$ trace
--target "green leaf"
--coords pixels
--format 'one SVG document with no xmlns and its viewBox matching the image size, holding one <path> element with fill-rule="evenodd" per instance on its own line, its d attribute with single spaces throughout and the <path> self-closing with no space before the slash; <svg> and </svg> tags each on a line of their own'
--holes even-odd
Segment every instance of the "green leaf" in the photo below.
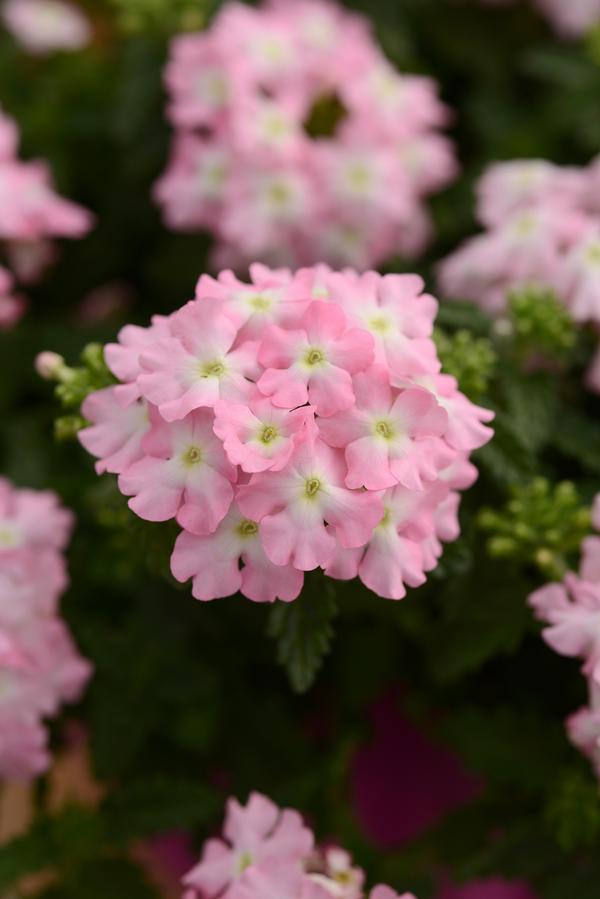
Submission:
<svg viewBox="0 0 600 899">
<path fill-rule="evenodd" d="M 506 386 L 507 411 L 508 415 L 507 420 L 516 439 L 520 440 L 528 450 L 535 452 L 542 448 L 548 441 L 555 427 L 557 407 L 556 386 L 553 379 L 544 373 L 536 373 L 525 378 L 511 379 Z"/>
<path fill-rule="evenodd" d="M 272 610 L 267 632 L 278 641 L 278 661 L 286 668 L 293 689 L 299 693 L 304 692 L 311 686 L 330 648 L 333 635 L 332 622 L 338 611 L 335 593 L 331 584 L 323 576 L 315 575 L 297 600 L 290 604 L 278 602 Z"/>
</svg>

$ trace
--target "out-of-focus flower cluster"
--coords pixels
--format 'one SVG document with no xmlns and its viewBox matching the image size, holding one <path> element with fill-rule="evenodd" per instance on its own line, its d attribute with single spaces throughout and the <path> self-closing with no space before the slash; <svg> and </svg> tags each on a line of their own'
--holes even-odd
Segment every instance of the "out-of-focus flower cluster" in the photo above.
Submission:
<svg viewBox="0 0 600 899">
<path fill-rule="evenodd" d="M 473 301 L 493 313 L 502 312 L 511 296 L 518 294 L 551 294 L 559 299 L 575 322 L 590 323 L 600 330 L 600 156 L 585 168 L 561 167 L 542 160 L 518 160 L 494 164 L 485 172 L 477 187 L 477 215 L 485 231 L 469 240 L 440 264 L 439 271 L 440 290 L 448 297 Z M 600 391 L 600 352 L 588 373 L 589 387 Z"/>
<path fill-rule="evenodd" d="M 533 0 L 533 4 L 540 12 L 544 14 L 558 33 L 567 38 L 576 38 L 582 36 L 600 22 L 600 0 Z M 515 0 L 481 0 L 488 5 L 501 6 L 512 5 Z"/>
<path fill-rule="evenodd" d="M 92 225 L 92 215 L 81 207 L 59 196 L 54 190 L 50 171 L 45 163 L 38 161 L 23 162 L 18 157 L 18 130 L 15 122 L 0 110 L 0 249 L 17 279 L 24 283 L 32 283 L 40 278 L 48 264 L 54 260 L 55 252 L 51 239 L 59 237 L 80 238 L 86 234 Z M 12 295 L 12 279 L 5 268 L 0 267 L 0 327 L 8 328 L 17 321 L 25 308 L 24 301 Z"/>
<path fill-rule="evenodd" d="M 278 808 L 268 797 L 252 792 L 245 807 L 232 798 L 228 802 L 222 839 L 210 839 L 206 842 L 200 862 L 183 878 L 184 890 L 183 899 L 276 899 L 366 899 L 364 871 L 354 865 L 351 856 L 342 848 L 315 846 L 315 837 L 296 810 Z M 369 891 L 369 899 L 414 899 L 413 895 L 406 893 L 401 896 L 388 886 L 380 885 Z"/>
<path fill-rule="evenodd" d="M 561 583 L 551 583 L 533 593 L 529 598 L 529 603 L 536 613 L 537 617 L 548 625 L 543 632 L 544 639 L 556 652 L 566 656 L 578 657 L 583 661 L 582 672 L 588 681 L 590 702 L 567 720 L 567 730 L 572 743 L 590 759 L 597 775 L 600 780 L 600 536 L 593 535 L 586 538 L 582 544 L 582 553 L 579 573 L 568 572 Z M 600 532 L 600 495 L 595 498 L 592 517 L 594 528 Z"/>
<path fill-rule="evenodd" d="M 74 51 L 84 48 L 91 40 L 91 28 L 88 20 L 79 7 L 61 0 L 3 0 L 0 9 L 0 19 L 18 43 L 30 54 L 41 56 L 58 51 Z"/>
<path fill-rule="evenodd" d="M 406 585 L 419 586 L 437 563 L 444 542 L 458 537 L 459 491 L 471 485 L 478 475 L 468 455 L 490 439 L 492 413 L 469 402 L 452 376 L 443 374 L 431 336 L 438 305 L 418 276 L 340 273 L 321 266 L 292 272 L 252 265 L 250 285 L 228 272 L 200 278 L 194 299 L 168 317 L 156 316 L 148 329 L 129 325 L 120 332 L 119 342 L 105 347 L 106 364 L 121 383 L 89 394 L 81 411 L 92 424 L 78 435 L 85 448 L 99 459 L 96 470 L 119 474 L 119 486 L 136 515 L 151 521 L 176 520 L 182 528 L 171 559 L 173 576 L 182 581 L 193 578 L 193 596 L 204 601 L 240 591 L 254 601 L 294 600 L 301 591 L 305 571 L 320 567 L 331 577 L 347 580 L 359 576 L 366 586 L 383 597 L 403 598 Z"/>
<path fill-rule="evenodd" d="M 56 714 L 62 703 L 77 700 L 91 673 L 91 666 L 78 652 L 66 626 L 59 615 L 58 602 L 68 583 L 63 551 L 69 538 L 72 525 L 72 514 L 60 506 L 54 493 L 15 488 L 6 480 L 0 479 L 0 778 L 29 778 L 46 770 L 50 761 L 43 719 Z"/>
<path fill-rule="evenodd" d="M 216 235 L 215 267 L 240 267 L 255 259 L 278 265 L 305 265 L 320 262 L 366 269 L 397 253 L 411 256 L 423 250 L 432 228 L 423 197 L 447 184 L 458 171 L 453 148 L 440 129 L 449 120 L 433 79 L 397 73 L 378 48 L 367 20 L 324 0 L 271 0 L 258 9 L 236 2 L 226 4 L 206 32 L 181 35 L 174 40 L 165 78 L 169 96 L 168 115 L 176 130 L 170 164 L 154 190 L 168 226 L 178 230 L 206 229 Z"/>
</svg>

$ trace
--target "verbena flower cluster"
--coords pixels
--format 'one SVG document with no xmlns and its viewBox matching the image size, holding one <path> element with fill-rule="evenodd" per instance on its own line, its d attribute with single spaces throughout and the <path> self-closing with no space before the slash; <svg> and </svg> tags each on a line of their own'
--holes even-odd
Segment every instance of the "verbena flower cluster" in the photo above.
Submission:
<svg viewBox="0 0 600 899">
<path fill-rule="evenodd" d="M 534 5 L 545 15 L 559 34 L 568 38 L 576 38 L 582 36 L 600 22 L 600 0 L 533 0 Z M 504 6 L 512 5 L 515 0 L 483 0 L 487 5 Z"/>
<path fill-rule="evenodd" d="M 60 237 L 79 238 L 86 234 L 92 225 L 92 215 L 81 207 L 59 196 L 54 190 L 50 172 L 46 164 L 40 161 L 23 162 L 18 157 L 18 130 L 15 122 L 0 110 L 0 251 L 5 255 L 8 265 L 22 283 L 31 283 L 39 279 L 46 267 L 54 258 L 55 254 L 51 239 Z M 18 318 L 24 306 L 22 302 L 13 306 L 13 322 Z M 5 295 L 5 288 L 0 283 L 0 294 Z"/>
<path fill-rule="evenodd" d="M 551 583 L 533 593 L 528 600 L 538 617 L 548 625 L 543 632 L 544 639 L 555 651 L 563 655 L 577 657 L 583 661 L 582 672 L 587 680 L 589 691 L 589 704 L 567 719 L 567 730 L 572 743 L 582 751 L 592 762 L 596 774 L 600 780 L 600 536 L 590 536 L 583 541 L 579 575 L 569 571 L 562 583 Z M 600 532 L 600 494 L 594 502 L 592 519 L 595 530 Z"/>
<path fill-rule="evenodd" d="M 50 761 L 43 719 L 56 714 L 61 704 L 78 699 L 91 673 L 91 666 L 78 652 L 65 624 L 59 615 L 58 602 L 68 583 L 63 551 L 68 541 L 72 525 L 72 514 L 60 506 L 55 494 L 16 488 L 4 479 L 0 479 L 0 778 L 26 778 L 35 776 L 47 768 Z"/>
<path fill-rule="evenodd" d="M 579 323 L 590 323 L 600 329 L 600 156 L 585 168 L 561 167 L 543 160 L 517 160 L 491 165 L 484 174 L 477 187 L 477 215 L 485 231 L 469 240 L 440 264 L 439 271 L 439 289 L 448 297 L 473 301 L 493 313 L 502 311 L 511 293 L 529 289 L 551 291 L 562 302 L 573 319 Z M 600 353 L 590 371 L 588 379 L 591 387 L 600 391 Z"/>
<path fill-rule="evenodd" d="M 405 596 L 405 585 L 419 586 L 437 563 L 444 541 L 458 537 L 459 491 L 471 485 L 478 475 L 468 455 L 490 439 L 492 413 L 469 402 L 452 376 L 442 374 L 431 332 L 438 307 L 418 276 L 333 271 L 323 266 L 292 272 L 252 265 L 250 285 L 228 272 L 200 278 L 194 299 L 168 317 L 155 316 L 149 328 L 126 326 L 117 343 L 105 347 L 106 363 L 121 383 L 89 394 L 81 410 L 92 425 L 79 433 L 83 446 L 99 459 L 97 470 L 119 474 L 119 487 L 135 513 L 148 521 L 175 519 L 182 528 L 171 559 L 173 575 L 181 582 L 193 577 L 193 595 L 203 601 L 240 592 L 254 601 L 294 600 L 301 591 L 305 571 L 321 568 L 334 579 L 360 579 L 378 595 L 397 599 Z"/>
<path fill-rule="evenodd" d="M 354 865 L 351 856 L 345 850 L 332 846 L 326 847 L 315 845 L 315 837 L 296 810 L 278 808 L 268 797 L 252 792 L 245 807 L 233 799 L 228 800 L 223 835 L 224 839 L 210 839 L 206 842 L 200 862 L 183 878 L 184 889 L 183 899 L 303 899 L 366 899 L 364 871 Z M 388 886 L 380 885 L 368 892 L 369 899 L 414 899 L 413 895 L 406 893 L 401 896 Z"/>
<path fill-rule="evenodd" d="M 61 0 L 5 0 L 0 7 L 0 18 L 7 29 L 18 43 L 30 54 L 42 56 L 57 51 L 72 51 L 81 49 L 87 45 L 91 38 L 91 30 L 89 22 L 79 7 Z"/>
<path fill-rule="evenodd" d="M 387 61 L 374 39 L 368 21 L 324 0 L 272 0 L 258 9 L 239 3 L 226 3 L 207 31 L 176 37 L 166 71 L 169 117 L 176 130 L 170 164 L 154 190 L 168 226 L 178 230 L 208 230 L 217 237 L 215 267 L 241 267 L 256 259 L 276 265 L 305 265 L 320 262 L 366 269 L 397 253 L 413 255 L 423 250 L 432 228 L 424 197 L 450 182 L 458 170 L 452 146 L 439 130 L 450 118 L 431 78 L 401 74 Z"/>
</svg>

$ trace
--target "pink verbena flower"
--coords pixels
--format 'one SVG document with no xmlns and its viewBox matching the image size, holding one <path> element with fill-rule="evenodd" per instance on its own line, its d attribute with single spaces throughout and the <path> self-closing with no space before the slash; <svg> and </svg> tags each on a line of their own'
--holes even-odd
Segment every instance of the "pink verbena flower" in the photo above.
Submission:
<svg viewBox="0 0 600 899">
<path fill-rule="evenodd" d="M 292 273 L 287 269 L 272 270 L 260 264 L 256 263 L 250 266 L 250 284 L 243 283 L 230 271 L 222 271 L 216 280 L 207 274 L 200 277 L 196 290 L 196 300 L 217 298 L 222 301 L 223 308 L 240 329 L 238 333 L 237 344 L 241 343 L 245 340 L 255 340 L 261 337 L 266 326 L 270 324 L 288 326 L 298 321 L 310 302 L 311 296 L 301 287 L 301 279 L 292 278 Z"/>
<path fill-rule="evenodd" d="M 349 580 L 358 576 L 366 586 L 384 598 L 401 599 L 406 595 L 406 585 L 417 587 L 426 581 L 425 571 L 433 567 L 428 561 L 427 551 L 432 552 L 423 542 L 435 536 L 436 528 L 435 512 L 441 500 L 448 496 L 448 486 L 440 482 L 422 491 L 413 491 L 401 486 L 385 491 L 382 497 L 383 513 L 366 547 L 352 548 L 338 548 L 326 570 L 327 574 L 337 579 Z"/>
<path fill-rule="evenodd" d="M 251 793 L 246 806 L 241 806 L 234 798 L 228 801 L 224 831 L 225 840 L 211 839 L 206 842 L 201 860 L 183 879 L 184 886 L 200 891 L 200 895 L 210 897 L 222 896 L 226 899 L 234 899 L 236 885 L 249 869 L 255 870 L 260 864 L 274 860 L 281 867 L 292 868 L 311 852 L 314 839 L 309 829 L 305 827 L 299 814 L 291 809 L 279 809 L 269 798 L 257 793 Z"/>
<path fill-rule="evenodd" d="M 298 813 L 288 809 L 282 811 L 263 795 L 252 793 L 246 807 L 241 807 L 234 798 L 229 800 L 224 831 L 225 840 L 211 839 L 206 841 L 200 862 L 183 879 L 184 899 L 315 899 L 366 899 L 364 871 L 354 865 L 351 856 L 342 848 L 314 846 L 314 835 L 304 826 Z M 380 885 L 369 892 L 369 899 L 415 899 L 409 894 L 400 895 L 390 888 Z"/>
<path fill-rule="evenodd" d="M 390 275 L 382 276 L 375 272 L 358 275 L 352 272 L 331 273 L 326 282 L 332 299 L 341 305 L 352 323 L 366 329 L 372 336 L 375 342 L 375 361 L 389 367 L 393 383 L 409 375 L 439 371 L 440 366 L 431 336 L 438 307 L 437 301 L 431 296 L 423 293 L 424 282 L 418 275 Z"/>
<path fill-rule="evenodd" d="M 51 547 L 57 550 L 64 549 L 70 536 L 73 524 L 73 514 L 61 506 L 57 496 L 52 491 L 36 491 L 24 488 L 17 489 L 6 479 L 0 477 L 0 553 L 25 546 L 42 548 Z"/>
<path fill-rule="evenodd" d="M 374 343 L 369 334 L 362 329 L 348 328 L 344 312 L 336 305 L 317 301 L 311 304 L 302 317 L 297 330 L 285 330 L 274 325 L 267 329 L 258 349 L 258 360 L 266 369 L 256 384 L 262 394 L 270 397 L 276 407 L 293 408 L 309 401 L 319 415 L 327 416 L 348 408 L 355 402 L 351 375 L 364 370 L 373 361 Z"/>
<path fill-rule="evenodd" d="M 89 231 L 93 223 L 93 217 L 88 211 L 58 195 L 54 189 L 50 171 L 44 162 L 22 162 L 17 156 L 19 135 L 16 124 L 0 110 L 0 244 L 6 255 L 8 263 L 19 280 L 25 283 L 35 282 L 54 258 L 54 249 L 50 239 L 58 237 L 80 238 Z M 0 327 L 10 327 L 24 311 L 24 300 L 8 294 L 5 289 L 0 289 Z M 29 0 L 12 0 L 2 6 L 5 12 L 16 3 L 26 5 Z M 37 0 L 31 0 L 32 5 L 38 6 Z"/>
<path fill-rule="evenodd" d="M 411 489 L 422 490 L 424 481 L 433 481 L 440 470 L 452 461 L 454 454 L 441 439 L 447 429 L 448 417 L 431 392 L 418 387 L 395 391 L 390 387 L 386 370 L 383 366 L 373 366 L 369 371 L 355 376 L 353 384 L 356 403 L 352 408 L 328 418 L 319 420 L 319 430 L 324 440 L 331 446 L 344 448 L 348 472 L 344 483 L 351 488 L 365 487 L 370 490 L 381 490 L 399 483 Z"/>
<path fill-rule="evenodd" d="M 443 543 L 458 537 L 460 493 L 477 478 L 468 454 L 491 438 L 491 412 L 474 405 L 462 395 L 454 378 L 442 374 L 431 334 L 438 305 L 417 276 L 380 276 L 375 273 L 335 272 L 323 265 L 294 272 L 254 264 L 248 284 L 229 271 L 199 278 L 195 299 L 167 317 L 154 317 L 149 328 L 126 326 L 105 352 L 106 362 L 120 383 L 88 396 L 82 410 L 92 425 L 80 432 L 81 443 L 98 459 L 97 470 L 118 473 L 120 489 L 137 515 L 153 522 L 175 518 L 183 529 L 172 556 L 172 573 L 181 580 L 193 579 L 193 595 L 204 601 L 239 591 L 254 601 L 292 600 L 300 593 L 304 571 L 322 567 L 332 577 L 360 579 L 379 594 L 400 599 L 407 585 L 420 585 L 441 556 Z M 40 358 L 37 365 L 43 374 L 61 362 L 54 357 Z"/>
<path fill-rule="evenodd" d="M 382 517 L 383 508 L 378 494 L 347 489 L 345 485 L 345 468 L 342 455 L 313 436 L 307 436 L 297 447 L 286 469 L 280 472 L 268 472 L 253 475 L 248 485 L 239 487 L 238 503 L 243 514 L 261 523 L 261 536 L 266 555 L 276 565 L 292 564 L 301 571 L 328 566 L 338 543 L 347 548 L 362 546 L 367 542 L 375 526 Z M 333 527 L 333 532 L 325 526 L 326 522 Z"/>
<path fill-rule="evenodd" d="M 35 55 L 43 55 L 59 50 L 80 50 L 90 42 L 91 34 L 90 24 L 80 8 L 60 0 L 5 0 L 2 9 L 2 18 L 5 25 L 19 43 L 29 52 Z"/>
<path fill-rule="evenodd" d="M 200 600 L 210 600 L 240 592 L 249 599 L 258 602 L 273 602 L 276 598 L 287 602 L 296 599 L 302 588 L 304 578 L 302 572 L 291 565 L 274 565 L 265 553 L 261 537 L 262 525 L 245 517 L 235 503 L 213 534 L 205 536 L 196 536 L 185 531 L 178 536 L 171 559 L 171 570 L 175 578 L 181 582 L 193 578 L 192 596 Z"/>
<path fill-rule="evenodd" d="M 195 534 L 206 534 L 214 531 L 227 513 L 234 495 L 233 485 L 237 477 L 236 469 L 227 459 L 222 445 L 213 432 L 214 415 L 208 410 L 199 410 L 180 421 L 169 424 L 153 413 L 151 430 L 143 437 L 144 456 L 123 469 L 119 477 L 119 488 L 124 495 L 134 497 L 128 501 L 130 508 L 143 518 L 152 521 L 164 521 L 175 518 L 182 527 Z"/>
<path fill-rule="evenodd" d="M 438 134 L 449 118 L 431 79 L 398 74 L 377 46 L 368 20 L 326 0 L 268 0 L 257 8 L 234 2 L 225 3 L 204 32 L 179 36 L 173 41 L 164 76 L 169 96 L 167 113 L 175 128 L 174 147 L 167 169 L 154 190 L 168 226 L 180 230 L 209 229 L 216 239 L 214 257 L 219 267 L 240 265 L 257 258 L 272 264 L 312 264 L 323 258 L 334 264 L 354 264 L 366 268 L 400 252 L 421 252 L 432 232 L 424 198 L 455 178 L 457 167 L 452 146 Z"/>
<path fill-rule="evenodd" d="M 142 441 L 150 426 L 149 412 L 146 402 L 140 399 L 124 405 L 119 394 L 119 387 L 108 387 L 90 394 L 84 401 L 81 408 L 82 413 L 92 424 L 78 432 L 78 438 L 83 447 L 92 455 L 100 459 L 96 464 L 96 472 L 100 474 L 107 471 L 118 475 L 143 456 Z"/>
<path fill-rule="evenodd" d="M 67 585 L 66 567 L 62 553 L 69 536 L 72 524 L 72 515 L 60 506 L 54 493 L 17 489 L 4 479 L 0 479 L 0 684 L 0 777 L 32 778 L 46 769 L 50 761 L 42 718 L 56 714 L 62 703 L 77 700 L 91 674 L 91 665 L 80 656 L 64 623 L 58 615 L 58 600 Z"/>
<path fill-rule="evenodd" d="M 550 584 L 534 592 L 529 598 L 529 603 L 535 611 L 538 618 L 550 625 L 543 630 L 543 638 L 555 651 L 563 655 L 581 657 L 584 661 L 583 672 L 600 684 L 600 584 L 594 584 L 577 577 L 573 574 L 567 574 L 564 584 Z"/>
<path fill-rule="evenodd" d="M 570 716 L 566 722 L 567 733 L 571 743 L 585 755 L 592 763 L 596 775 L 600 780 L 600 707 L 592 708 L 585 706 Z"/>
<path fill-rule="evenodd" d="M 322 889 L 327 896 L 331 896 L 337 899 L 362 899 L 365 876 L 364 870 L 354 865 L 351 855 L 343 849 L 333 846 L 325 849 L 319 853 L 315 853 L 316 858 L 308 863 L 309 879 Z"/>
<path fill-rule="evenodd" d="M 414 894 L 405 893 L 401 895 L 388 886 L 380 885 L 374 888 L 369 895 L 369 899 L 415 899 Z"/>
<path fill-rule="evenodd" d="M 140 390 L 147 400 L 158 406 L 161 415 L 167 422 L 181 419 L 194 410 L 203 407 L 213 407 L 219 399 L 243 401 L 248 396 L 250 384 L 246 377 L 256 372 L 256 345 L 249 342 L 237 348 L 233 348 L 237 335 L 237 327 L 223 310 L 219 301 L 194 300 L 173 314 L 169 321 L 170 336 L 154 342 L 141 354 L 140 360 L 143 371 L 137 381 Z"/>
<path fill-rule="evenodd" d="M 600 325 L 600 219 L 596 228 L 580 240 L 565 254 L 555 279 L 555 286 L 559 296 L 564 297 L 565 303 L 574 320 L 578 322 L 593 322 Z"/>
<path fill-rule="evenodd" d="M 472 300 L 493 314 L 502 313 L 511 294 L 524 290 L 550 291 L 563 304 L 576 322 L 598 324 L 600 320 L 599 290 L 600 286 L 600 183 L 598 162 L 594 159 L 587 168 L 560 167 L 546 160 L 511 160 L 492 165 L 484 173 L 477 187 L 479 220 L 486 230 L 468 240 L 438 266 L 438 279 L 441 288 L 449 298 Z M 586 376 L 586 384 L 594 391 L 600 390 L 600 372 L 594 360 Z"/>
<path fill-rule="evenodd" d="M 576 38 L 583 35 L 600 21 L 600 0 L 569 0 L 568 4 L 559 0 L 535 0 L 535 3 L 548 18 L 558 33 L 568 38 Z"/>
<path fill-rule="evenodd" d="M 312 420 L 314 414 L 308 406 L 288 411 L 275 407 L 270 399 L 258 394 L 245 405 L 222 401 L 216 402 L 215 411 L 214 433 L 222 440 L 226 455 L 233 465 L 239 465 L 244 472 L 251 473 L 269 470 L 280 471 L 285 467 L 303 433 Z"/>
</svg>

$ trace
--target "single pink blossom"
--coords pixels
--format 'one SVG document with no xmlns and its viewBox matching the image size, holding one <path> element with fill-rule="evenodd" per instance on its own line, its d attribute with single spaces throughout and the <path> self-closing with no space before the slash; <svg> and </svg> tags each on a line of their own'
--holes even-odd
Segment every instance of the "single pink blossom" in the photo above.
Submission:
<svg viewBox="0 0 600 899">
<path fill-rule="evenodd" d="M 341 454 L 310 435 L 297 447 L 287 467 L 282 472 L 268 472 L 253 475 L 248 485 L 239 487 L 238 504 L 243 514 L 261 524 L 261 538 L 267 556 L 276 565 L 292 564 L 300 570 L 311 570 L 319 566 L 326 567 L 332 559 L 338 542 L 345 548 L 365 546 L 383 513 L 381 499 L 377 493 L 350 490 L 344 485 L 345 468 Z M 326 523 L 333 527 L 327 530 Z"/>
<path fill-rule="evenodd" d="M 5 25 L 19 43 L 29 52 L 35 55 L 43 55 L 59 50 L 73 51 L 81 49 L 89 43 L 91 38 L 91 30 L 89 22 L 79 7 L 61 0 L 5 0 L 2 9 L 2 18 Z"/>
<path fill-rule="evenodd" d="M 302 572 L 290 565 L 274 565 L 266 555 L 261 542 L 261 524 L 245 518 L 234 503 L 214 533 L 207 536 L 196 536 L 185 531 L 177 538 L 171 560 L 171 569 L 175 578 L 181 582 L 193 578 L 192 596 L 200 600 L 209 600 L 231 595 L 239 591 L 248 598 L 257 602 L 272 602 L 278 598 L 286 602 L 296 599 L 301 590 L 304 578 Z"/>
<path fill-rule="evenodd" d="M 265 370 L 258 382 L 258 388 L 265 396 L 270 396 L 275 406 L 292 409 L 309 401 L 318 414 L 326 416 L 350 407 L 354 401 L 351 375 L 367 368 L 373 359 L 373 339 L 364 330 L 348 328 L 345 315 L 337 305 L 317 301 L 311 304 L 303 315 L 298 329 L 287 331 L 272 325 L 266 332 L 259 346 L 258 357 Z"/>
<path fill-rule="evenodd" d="M 189 412 L 202 407 L 213 407 L 219 399 L 242 401 L 246 399 L 250 386 L 247 377 L 256 373 L 256 345 L 249 342 L 233 350 L 238 330 L 231 319 L 222 309 L 219 301 L 193 300 L 172 315 L 169 322 L 170 336 L 152 343 L 139 357 L 143 371 L 137 382 L 142 393 L 148 400 L 158 406 L 161 416 L 167 421 L 175 421 L 184 418 Z"/>
<path fill-rule="evenodd" d="M 227 899 L 235 899 L 235 889 L 249 869 L 255 870 L 260 864 L 274 860 L 283 868 L 292 869 L 311 851 L 314 839 L 312 833 L 305 827 L 299 814 L 291 809 L 279 809 L 269 798 L 257 793 L 251 793 L 246 806 L 242 806 L 234 799 L 228 800 L 224 832 L 225 840 L 211 839 L 206 842 L 201 860 L 184 878 L 183 883 L 209 897 L 221 895 Z"/>
<path fill-rule="evenodd" d="M 222 440 L 225 452 L 231 464 L 240 466 L 243 471 L 253 473 L 269 470 L 279 471 L 285 467 L 305 429 L 313 420 L 313 411 L 308 407 L 287 411 L 273 406 L 271 400 L 259 394 L 248 401 L 247 405 L 221 401 L 216 403 L 214 429 L 216 435 Z"/>
<path fill-rule="evenodd" d="M 78 432 L 78 438 L 83 447 L 92 455 L 100 459 L 96 464 L 97 473 L 109 472 L 119 474 L 124 471 L 135 462 L 142 458 L 142 441 L 150 426 L 148 406 L 144 400 L 138 399 L 126 405 L 121 401 L 118 387 L 108 387 L 89 394 L 83 402 L 81 410 L 84 417 L 91 422 L 91 426 L 84 428 Z"/>
<path fill-rule="evenodd" d="M 348 470 L 345 482 L 351 488 L 365 487 L 370 490 L 381 490 L 399 483 L 411 489 L 421 490 L 425 481 L 433 481 L 442 467 L 446 467 L 454 457 L 452 450 L 441 440 L 447 428 L 448 416 L 431 392 L 419 387 L 394 392 L 389 385 L 386 370 L 381 366 L 373 366 L 368 372 L 354 376 L 355 405 L 350 409 L 319 421 L 319 429 L 323 438 L 329 445 L 344 449 Z"/>
<path fill-rule="evenodd" d="M 196 534 L 208 534 L 214 532 L 227 513 L 234 495 L 233 485 L 237 477 L 236 470 L 227 459 L 222 446 L 213 431 L 213 414 L 208 410 L 199 410 L 182 421 L 167 423 L 153 413 L 151 429 L 143 440 L 144 456 L 127 467 L 119 476 L 119 488 L 124 495 L 131 496 L 129 506 L 140 517 L 150 521 L 162 521 L 175 518 L 182 527 Z"/>
</svg>

